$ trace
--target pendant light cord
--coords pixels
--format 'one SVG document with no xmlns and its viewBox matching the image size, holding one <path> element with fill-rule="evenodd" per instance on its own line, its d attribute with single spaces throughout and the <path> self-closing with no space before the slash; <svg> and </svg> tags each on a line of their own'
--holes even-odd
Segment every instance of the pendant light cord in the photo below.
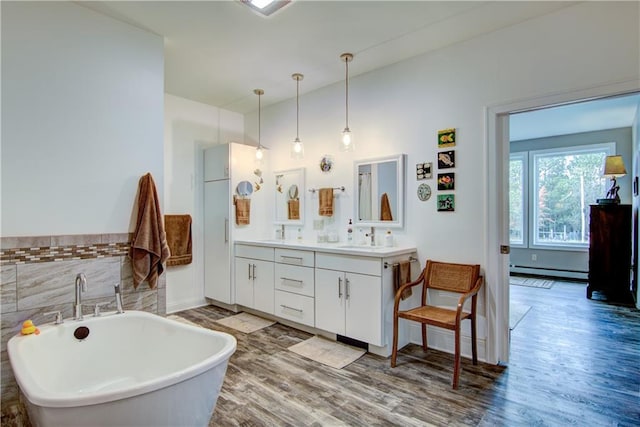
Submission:
<svg viewBox="0 0 640 427">
<path fill-rule="evenodd" d="M 299 141 L 299 82 L 300 78 L 296 78 L 296 84 L 297 88 L 296 95 L 296 141 Z"/>
<path fill-rule="evenodd" d="M 258 93 L 259 106 L 258 115 L 258 147 L 261 148 L 261 95 L 262 94 Z"/>
<path fill-rule="evenodd" d="M 348 69 L 349 57 L 345 58 L 345 66 L 346 64 L 345 71 L 345 90 L 346 94 L 345 99 L 346 122 L 346 126 L 347 130 L 349 128 L 348 123 L 349 114 L 348 111 L 348 98 L 349 94 L 348 87 L 349 86 L 348 79 Z"/>
</svg>

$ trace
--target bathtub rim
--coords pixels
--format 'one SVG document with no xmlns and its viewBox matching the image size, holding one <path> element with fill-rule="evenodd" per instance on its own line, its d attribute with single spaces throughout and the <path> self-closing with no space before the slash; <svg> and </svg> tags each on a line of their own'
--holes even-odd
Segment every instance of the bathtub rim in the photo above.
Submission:
<svg viewBox="0 0 640 427">
<path fill-rule="evenodd" d="M 46 324 L 40 327 L 40 333 L 44 334 L 62 326 L 73 328 L 74 323 L 85 325 L 100 321 L 106 321 L 113 316 L 127 316 L 133 319 L 143 317 L 162 323 L 169 324 L 179 329 L 194 331 L 201 334 L 223 338 L 224 346 L 216 353 L 195 364 L 160 378 L 156 378 L 141 382 L 132 387 L 80 395 L 76 393 L 68 393 L 52 395 L 51 391 L 46 390 L 22 375 L 22 370 L 28 369 L 20 358 L 12 358 L 11 354 L 17 351 L 21 340 L 33 338 L 32 336 L 23 336 L 19 333 L 11 338 L 7 344 L 7 349 L 12 369 L 21 392 L 30 403 L 43 407 L 58 408 L 70 408 L 111 402 L 153 392 L 190 379 L 228 361 L 237 348 L 237 341 L 234 336 L 225 332 L 213 330 L 181 322 L 152 313 L 134 310 L 128 310 L 121 314 L 107 313 L 100 317 L 88 317 L 81 321 L 72 320 L 62 325 Z"/>
</svg>

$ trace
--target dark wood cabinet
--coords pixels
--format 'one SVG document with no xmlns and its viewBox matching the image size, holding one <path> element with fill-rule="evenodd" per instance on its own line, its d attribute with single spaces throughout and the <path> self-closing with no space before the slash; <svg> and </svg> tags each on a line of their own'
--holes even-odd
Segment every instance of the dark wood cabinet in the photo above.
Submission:
<svg viewBox="0 0 640 427">
<path fill-rule="evenodd" d="M 622 302 L 634 302 L 630 289 L 631 261 L 631 224 L 632 212 L 631 205 L 609 204 L 611 205 L 590 205 L 590 233 L 588 285 L 587 290 L 587 298 L 591 298 L 594 291 L 602 292 L 608 300 Z"/>
</svg>

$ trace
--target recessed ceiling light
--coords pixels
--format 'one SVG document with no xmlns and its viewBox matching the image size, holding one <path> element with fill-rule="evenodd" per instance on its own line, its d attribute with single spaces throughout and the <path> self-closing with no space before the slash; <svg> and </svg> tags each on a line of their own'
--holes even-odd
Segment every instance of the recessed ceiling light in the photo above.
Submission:
<svg viewBox="0 0 640 427">
<path fill-rule="evenodd" d="M 281 9 L 285 6 L 289 4 L 293 0 L 239 0 L 244 4 L 254 11 L 258 13 L 263 16 L 269 16 Z"/>
</svg>

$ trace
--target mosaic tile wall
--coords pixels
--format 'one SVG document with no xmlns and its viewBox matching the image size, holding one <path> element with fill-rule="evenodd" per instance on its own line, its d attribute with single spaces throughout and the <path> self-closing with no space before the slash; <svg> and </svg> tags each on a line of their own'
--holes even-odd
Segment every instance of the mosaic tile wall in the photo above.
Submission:
<svg viewBox="0 0 640 427">
<path fill-rule="evenodd" d="M 3 420 L 12 407 L 11 402 L 18 402 L 19 391 L 12 372 L 7 352 L 7 342 L 14 335 L 19 332 L 23 321 L 30 318 L 37 325 L 54 321 L 52 316 L 45 317 L 44 313 L 60 310 L 67 321 L 72 321 L 75 296 L 75 276 L 83 272 L 87 279 L 88 290 L 82 294 L 84 315 L 92 315 L 95 304 L 101 302 L 110 302 L 102 311 L 115 310 L 114 284 L 120 283 L 125 310 L 142 310 L 162 315 L 166 315 L 166 274 L 161 275 L 156 289 L 151 290 L 146 282 L 134 289 L 131 264 L 127 256 L 131 236 L 128 232 L 118 234 L 12 237 L 0 238 L 0 303 L 1 325 L 1 350 L 0 371 L 2 410 Z"/>
</svg>

